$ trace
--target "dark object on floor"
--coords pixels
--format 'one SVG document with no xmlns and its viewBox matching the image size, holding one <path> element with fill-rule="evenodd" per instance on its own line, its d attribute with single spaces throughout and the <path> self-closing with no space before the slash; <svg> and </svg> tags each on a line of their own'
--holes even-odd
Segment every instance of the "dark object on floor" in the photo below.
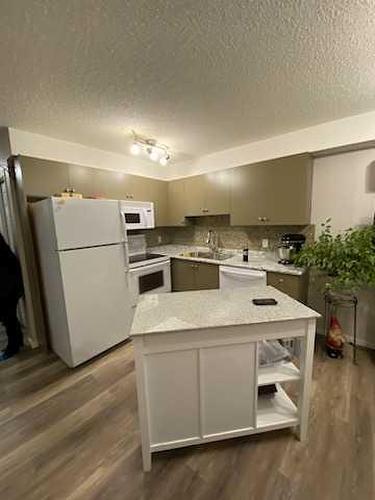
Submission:
<svg viewBox="0 0 375 500">
<path fill-rule="evenodd" d="M 277 391 L 277 388 L 275 384 L 268 384 L 270 385 L 266 385 L 258 387 L 258 396 L 274 395 Z"/>
<path fill-rule="evenodd" d="M 8 340 L 8 344 L 5 350 L 1 355 L 1 359 L 7 359 L 17 353 L 23 344 L 23 339 L 21 327 L 17 317 L 17 305 L 24 292 L 21 269 L 18 259 L 6 242 L 1 233 L 0 234 L 0 322 L 4 325 Z"/>
<path fill-rule="evenodd" d="M 328 346 L 326 346 L 327 355 L 331 358 L 336 359 L 341 359 L 344 357 L 343 352 L 344 351 L 340 350 L 334 349 Z"/>
<path fill-rule="evenodd" d="M 0 352 L 0 362 L 5 361 L 11 358 L 15 355 L 16 355 L 18 351 L 13 353 L 7 350 L 5 351 Z"/>
</svg>

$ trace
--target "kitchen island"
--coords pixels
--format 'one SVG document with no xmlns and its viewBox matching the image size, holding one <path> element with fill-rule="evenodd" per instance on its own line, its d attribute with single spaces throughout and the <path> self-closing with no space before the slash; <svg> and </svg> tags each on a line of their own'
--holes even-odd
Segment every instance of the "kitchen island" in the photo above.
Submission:
<svg viewBox="0 0 375 500">
<path fill-rule="evenodd" d="M 304 440 L 307 435 L 308 417 L 316 320 L 319 314 L 272 287 L 264 286 L 258 288 L 227 290 L 212 290 L 152 295 L 145 295 L 138 304 L 131 332 L 135 351 L 137 390 L 144 470 L 151 470 L 151 454 L 158 451 L 289 427 L 297 427 L 299 439 Z M 299 346 L 299 363 L 288 362 L 268 367 L 258 367 L 259 342 L 273 339 L 295 339 Z M 299 394 L 297 404 L 292 401 L 282 386 L 284 382 L 297 382 Z M 257 306 L 252 303 L 253 298 L 275 297 L 277 306 Z M 258 397 L 258 387 L 276 383 L 277 393 Z"/>
</svg>

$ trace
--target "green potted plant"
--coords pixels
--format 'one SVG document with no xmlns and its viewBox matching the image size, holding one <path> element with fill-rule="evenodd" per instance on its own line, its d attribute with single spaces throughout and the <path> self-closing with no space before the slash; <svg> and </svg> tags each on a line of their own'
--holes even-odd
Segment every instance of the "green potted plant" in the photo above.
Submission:
<svg viewBox="0 0 375 500">
<path fill-rule="evenodd" d="M 294 263 L 298 266 L 316 269 L 327 275 L 326 288 L 339 293 L 353 293 L 362 288 L 375 286 L 375 227 L 371 225 L 348 229 L 342 233 L 333 236 L 331 228 L 330 218 L 322 226 L 322 230 L 317 240 L 313 243 L 304 247 L 297 256 Z"/>
<path fill-rule="evenodd" d="M 321 272 L 325 277 L 325 296 L 330 304 L 353 304 L 356 309 L 357 299 L 355 293 L 361 289 L 375 286 L 375 226 L 366 226 L 348 229 L 342 233 L 333 236 L 329 218 L 322 226 L 321 234 L 315 242 L 304 247 L 296 257 L 295 264 L 302 267 L 313 268 Z M 335 358 L 343 356 L 344 336 L 340 325 L 335 315 L 329 317 L 329 330 L 326 334 L 326 348 L 329 356 Z M 354 344 L 353 359 L 356 360 L 356 330 L 354 325 Z"/>
</svg>

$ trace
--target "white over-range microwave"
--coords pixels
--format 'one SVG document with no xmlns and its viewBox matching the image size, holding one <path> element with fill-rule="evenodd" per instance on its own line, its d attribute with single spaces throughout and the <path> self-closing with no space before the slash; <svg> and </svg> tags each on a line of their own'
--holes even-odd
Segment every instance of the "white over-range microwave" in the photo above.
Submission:
<svg viewBox="0 0 375 500">
<path fill-rule="evenodd" d="M 126 229 L 128 230 L 139 229 L 147 229 L 155 227 L 154 206 L 154 202 L 130 201 L 120 201 L 120 209 Z"/>
</svg>

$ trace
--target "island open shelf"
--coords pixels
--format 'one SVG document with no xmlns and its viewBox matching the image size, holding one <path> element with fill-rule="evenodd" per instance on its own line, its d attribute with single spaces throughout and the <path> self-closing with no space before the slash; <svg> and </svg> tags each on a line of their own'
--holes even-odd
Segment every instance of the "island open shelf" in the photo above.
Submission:
<svg viewBox="0 0 375 500">
<path fill-rule="evenodd" d="M 262 429 L 269 428 L 269 430 L 296 425 L 298 422 L 298 414 L 297 407 L 289 397 L 280 384 L 277 384 L 277 391 L 274 395 L 258 397 L 257 414 L 257 421 L 256 425 L 258 429 Z"/>
<path fill-rule="evenodd" d="M 258 372 L 258 386 L 262 386 L 271 384 L 287 382 L 300 380 L 301 375 L 299 370 L 296 365 L 292 362 L 284 362 L 271 366 L 259 367 Z"/>
</svg>

